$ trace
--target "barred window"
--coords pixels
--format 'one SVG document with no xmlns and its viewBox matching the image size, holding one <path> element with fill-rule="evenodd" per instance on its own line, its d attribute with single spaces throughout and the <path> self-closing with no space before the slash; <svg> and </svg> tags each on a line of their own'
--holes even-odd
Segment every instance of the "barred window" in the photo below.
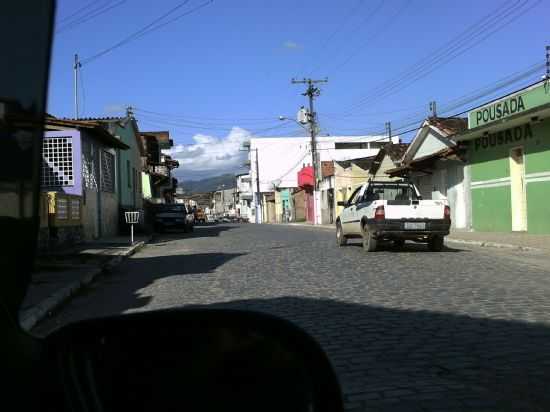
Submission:
<svg viewBox="0 0 550 412">
<path fill-rule="evenodd" d="M 106 151 L 101 151 L 101 190 L 108 192 L 114 192 L 115 188 L 114 181 L 114 172 L 115 164 L 114 155 Z"/>
<path fill-rule="evenodd" d="M 57 198 L 56 201 L 56 218 L 60 220 L 63 220 L 68 219 L 68 202 L 66 198 Z"/>
<path fill-rule="evenodd" d="M 70 202 L 71 208 L 70 207 L 71 213 L 71 219 L 74 220 L 79 220 L 80 218 L 80 200 L 78 199 L 71 199 L 71 204 Z"/>
<path fill-rule="evenodd" d="M 66 137 L 47 137 L 43 138 L 42 171 L 41 183 L 43 187 L 49 187 L 70 186 L 74 185 L 73 158 L 72 136 Z"/>
</svg>

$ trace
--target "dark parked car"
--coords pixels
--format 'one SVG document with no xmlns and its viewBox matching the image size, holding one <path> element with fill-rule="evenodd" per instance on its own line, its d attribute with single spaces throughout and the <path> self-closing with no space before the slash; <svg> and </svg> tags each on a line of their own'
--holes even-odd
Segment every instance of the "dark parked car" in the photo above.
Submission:
<svg viewBox="0 0 550 412">
<path fill-rule="evenodd" d="M 161 232 L 168 228 L 182 228 L 186 232 L 192 232 L 194 228 L 194 215 L 187 210 L 184 204 L 161 204 L 154 207 L 154 217 L 155 231 Z"/>
</svg>

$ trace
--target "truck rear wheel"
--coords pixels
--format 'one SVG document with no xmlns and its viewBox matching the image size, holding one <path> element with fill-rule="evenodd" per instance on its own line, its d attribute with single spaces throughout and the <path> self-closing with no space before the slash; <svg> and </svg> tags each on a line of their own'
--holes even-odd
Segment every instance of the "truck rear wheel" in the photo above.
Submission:
<svg viewBox="0 0 550 412">
<path fill-rule="evenodd" d="M 440 252 L 443 250 L 444 244 L 444 237 L 440 235 L 436 235 L 429 239 L 428 245 L 429 249 L 430 250 L 436 252 Z"/>
<path fill-rule="evenodd" d="M 403 248 L 405 244 L 405 240 L 401 239 L 396 239 L 392 241 L 395 248 Z"/>
<path fill-rule="evenodd" d="M 376 238 L 375 238 L 367 231 L 365 227 L 363 227 L 363 232 L 362 230 L 363 236 L 363 249 L 367 252 L 373 252 L 377 250 L 377 244 L 378 242 Z"/>
<path fill-rule="evenodd" d="M 344 236 L 340 221 L 339 223 L 338 221 L 336 224 L 336 241 L 338 246 L 341 247 L 346 245 L 347 243 L 347 238 Z"/>
</svg>

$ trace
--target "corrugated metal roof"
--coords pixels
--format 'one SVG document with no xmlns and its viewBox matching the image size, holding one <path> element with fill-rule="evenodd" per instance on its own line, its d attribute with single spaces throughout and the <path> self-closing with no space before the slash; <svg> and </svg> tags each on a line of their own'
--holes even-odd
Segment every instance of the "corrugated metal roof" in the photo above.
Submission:
<svg viewBox="0 0 550 412">
<path fill-rule="evenodd" d="M 95 137 L 103 143 L 111 147 L 126 150 L 130 148 L 130 147 L 114 136 L 105 129 L 102 124 L 88 121 L 65 119 L 58 119 L 52 116 L 48 116 L 45 120 L 45 129 L 51 130 L 56 128 L 83 129 L 87 130 Z"/>
<path fill-rule="evenodd" d="M 344 168 L 348 168 L 353 164 L 357 165 L 359 167 L 364 170 L 369 170 L 372 165 L 376 157 L 377 156 L 371 156 L 369 157 L 359 158 L 342 161 L 336 161 L 336 163 L 340 166 Z"/>
</svg>

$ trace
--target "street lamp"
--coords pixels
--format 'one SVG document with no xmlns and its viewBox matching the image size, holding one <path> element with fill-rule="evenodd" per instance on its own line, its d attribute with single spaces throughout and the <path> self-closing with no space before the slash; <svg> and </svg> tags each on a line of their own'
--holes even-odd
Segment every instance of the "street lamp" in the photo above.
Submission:
<svg viewBox="0 0 550 412">
<path fill-rule="evenodd" d="M 280 115 L 279 118 L 280 121 L 292 121 L 299 125 L 301 127 L 306 130 L 308 130 L 308 128 L 303 124 L 292 118 L 290 118 L 286 116 Z"/>
</svg>

